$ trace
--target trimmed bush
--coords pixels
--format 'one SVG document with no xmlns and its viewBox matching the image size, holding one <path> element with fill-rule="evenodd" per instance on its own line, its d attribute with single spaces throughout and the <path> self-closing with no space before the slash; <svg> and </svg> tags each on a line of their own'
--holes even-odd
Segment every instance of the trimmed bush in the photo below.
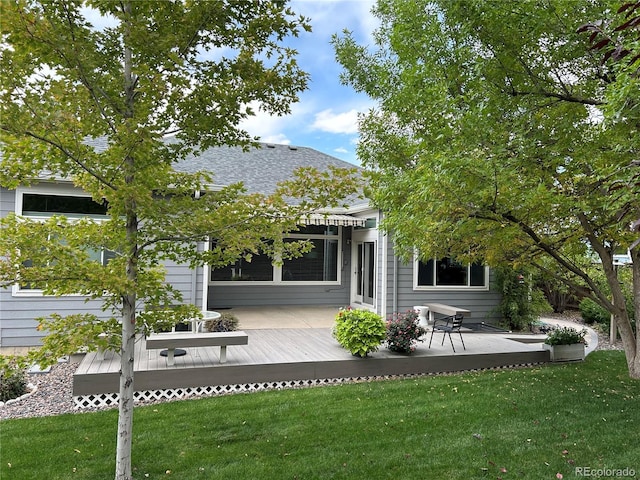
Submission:
<svg viewBox="0 0 640 480">
<path fill-rule="evenodd" d="M 13 361 L 0 357 L 0 401 L 5 402 L 9 400 L 17 398 L 27 393 L 26 373 L 24 368 L 20 367 Z"/>
<path fill-rule="evenodd" d="M 341 346 L 348 350 L 355 356 L 365 357 L 371 352 L 376 351 L 386 336 L 386 330 L 385 323 L 380 315 L 367 310 L 357 309 L 353 309 L 349 308 L 341 309 L 336 318 L 336 322 L 332 331 L 333 335 Z"/>
</svg>

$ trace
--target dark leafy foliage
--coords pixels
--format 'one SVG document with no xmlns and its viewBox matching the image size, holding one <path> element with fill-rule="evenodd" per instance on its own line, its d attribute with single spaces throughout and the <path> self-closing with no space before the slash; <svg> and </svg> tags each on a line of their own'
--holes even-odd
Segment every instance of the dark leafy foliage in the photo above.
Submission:
<svg viewBox="0 0 640 480">
<path fill-rule="evenodd" d="M 25 370 L 14 362 L 4 359 L 0 356 L 0 401 L 5 402 L 19 397 L 27 392 L 27 387 Z"/>
<path fill-rule="evenodd" d="M 412 353 L 415 349 L 416 344 L 420 339 L 426 332 L 424 328 L 418 324 L 418 313 L 412 309 L 406 312 L 393 314 L 386 322 L 386 343 L 388 348 L 392 351 L 403 353 Z"/>
<path fill-rule="evenodd" d="M 220 317 L 216 319 L 208 320 L 205 323 L 205 330 L 209 332 L 223 332 L 234 331 L 238 329 L 239 322 L 236 316 L 229 312 L 223 312 Z"/>
</svg>

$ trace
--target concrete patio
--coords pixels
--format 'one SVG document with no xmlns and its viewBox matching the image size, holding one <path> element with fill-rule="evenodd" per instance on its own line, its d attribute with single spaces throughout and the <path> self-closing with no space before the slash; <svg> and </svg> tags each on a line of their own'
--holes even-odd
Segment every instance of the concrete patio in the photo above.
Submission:
<svg viewBox="0 0 640 480">
<path fill-rule="evenodd" d="M 229 312 L 235 315 L 239 320 L 239 329 L 244 330 L 267 329 L 296 328 L 294 329 L 319 328 L 331 328 L 334 322 L 340 306 L 269 306 L 265 307 L 235 307 L 231 309 L 221 310 L 217 310 L 220 312 Z"/>
</svg>

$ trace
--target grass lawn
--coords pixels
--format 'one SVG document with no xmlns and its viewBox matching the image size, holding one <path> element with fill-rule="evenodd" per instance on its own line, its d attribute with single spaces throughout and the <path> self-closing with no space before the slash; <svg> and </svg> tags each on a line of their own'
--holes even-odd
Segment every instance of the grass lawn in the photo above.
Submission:
<svg viewBox="0 0 640 480">
<path fill-rule="evenodd" d="M 636 479 L 640 477 L 640 382 L 629 380 L 622 352 L 595 352 L 584 363 L 357 384 L 246 394 L 162 404 L 135 409 L 133 463 L 137 479 L 373 479 L 555 479 L 558 472 L 566 479 L 575 477 L 576 467 L 635 470 Z M 0 476 L 1 480 L 113 479 L 117 411 L 0 421 Z"/>
</svg>

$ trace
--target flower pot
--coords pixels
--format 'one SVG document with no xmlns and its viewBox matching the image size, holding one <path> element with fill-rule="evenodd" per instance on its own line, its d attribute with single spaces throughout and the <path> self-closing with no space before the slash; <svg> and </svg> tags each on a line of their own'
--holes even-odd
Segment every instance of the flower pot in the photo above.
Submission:
<svg viewBox="0 0 640 480">
<path fill-rule="evenodd" d="M 581 342 L 576 344 L 562 345 L 553 345 L 543 344 L 544 348 L 550 351 L 550 361 L 555 362 L 582 361 L 585 357 L 585 345 Z"/>
</svg>

